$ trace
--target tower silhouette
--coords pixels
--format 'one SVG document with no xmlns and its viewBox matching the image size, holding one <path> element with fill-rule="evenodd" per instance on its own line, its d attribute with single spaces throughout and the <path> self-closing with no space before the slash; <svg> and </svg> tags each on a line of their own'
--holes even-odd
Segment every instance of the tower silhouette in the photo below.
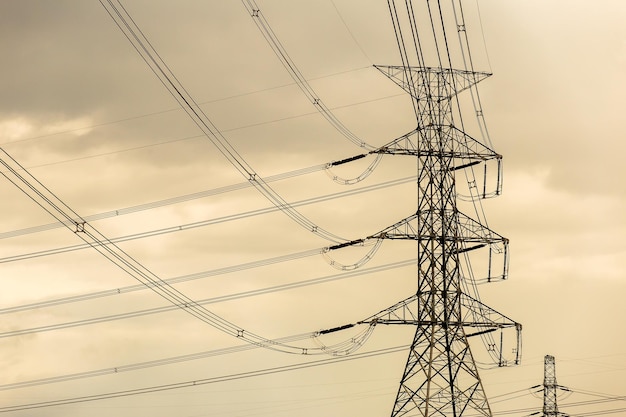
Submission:
<svg viewBox="0 0 626 417">
<path fill-rule="evenodd" d="M 557 389 L 562 389 L 562 387 L 557 384 L 555 362 L 555 357 L 547 354 L 544 358 L 544 371 L 543 394 L 544 392 L 543 401 L 543 417 L 566 417 L 567 414 L 559 412 L 557 402 Z"/>
<path fill-rule="evenodd" d="M 461 212 L 457 203 L 459 173 L 464 173 L 468 181 L 469 199 L 477 213 L 482 213 L 481 200 L 501 193 L 501 156 L 491 149 L 476 85 L 491 74 L 474 70 L 471 56 L 461 0 L 445 2 L 428 0 L 416 2 L 407 0 L 403 8 L 396 7 L 395 0 L 388 0 L 389 8 L 402 65 L 375 66 L 410 95 L 417 126 L 414 130 L 368 153 L 415 157 L 417 168 L 417 208 L 411 215 L 366 238 L 411 240 L 417 242 L 417 289 L 415 294 L 359 323 L 414 325 L 416 329 L 392 411 L 391 416 L 491 416 L 491 411 L 468 340 L 472 336 L 482 336 L 496 365 L 503 366 L 508 363 L 503 354 L 503 344 L 494 341 L 490 334 L 497 329 L 512 328 L 518 330 L 513 363 L 519 362 L 521 325 L 480 302 L 470 254 L 487 252 L 485 281 L 505 279 L 508 272 L 508 240 L 487 227 L 484 219 L 475 219 Z M 471 95 L 478 127 L 487 143 L 479 141 L 466 132 L 465 110 L 459 98 L 460 93 Z M 500 255 L 502 270 L 496 268 L 494 258 Z M 496 174 L 487 175 L 487 168 L 495 166 Z M 488 190 L 487 182 L 496 184 Z M 475 171 L 482 173 L 479 181 Z M 329 249 L 341 248 L 344 244 Z"/>
</svg>

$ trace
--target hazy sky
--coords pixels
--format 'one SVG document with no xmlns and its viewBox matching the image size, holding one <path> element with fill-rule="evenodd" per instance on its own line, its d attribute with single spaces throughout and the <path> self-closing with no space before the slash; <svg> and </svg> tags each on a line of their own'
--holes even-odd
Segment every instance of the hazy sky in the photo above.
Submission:
<svg viewBox="0 0 626 417">
<path fill-rule="evenodd" d="M 415 256 L 413 243 L 387 240 L 359 276 L 341 273 L 316 251 L 332 244 L 300 226 L 279 211 L 259 213 L 272 205 L 244 179 L 193 123 L 143 61 L 98 1 L 4 1 L 0 2 L 0 98 L 0 145 L 35 177 L 82 217 L 119 210 L 122 215 L 89 222 L 110 240 L 204 221 L 204 226 L 122 242 L 120 247 L 163 280 L 204 272 L 207 277 L 175 285 L 193 300 L 215 299 L 206 308 L 246 330 L 270 338 L 293 336 L 362 320 L 415 292 L 416 266 L 387 267 Z M 493 145 L 504 157 L 504 195 L 482 202 L 491 228 L 511 240 L 510 280 L 478 287 L 484 302 L 524 325 L 522 366 L 501 369 L 480 365 L 483 384 L 495 415 L 527 415 L 541 409 L 541 400 L 524 389 L 543 383 L 543 356 L 555 355 L 558 384 L 577 390 L 626 395 L 626 274 L 623 267 L 626 200 L 622 114 L 626 106 L 626 4 L 622 1 L 470 0 L 465 2 L 475 68 L 495 74 L 480 84 L 480 97 Z M 148 290 L 44 307 L 39 304 L 15 313 L 8 308 L 136 285 L 136 281 L 91 248 L 49 255 L 46 251 L 82 243 L 73 232 L 59 228 L 28 234 L 26 228 L 50 224 L 54 219 L 2 178 L 0 330 L 0 412 L 2 407 L 236 375 L 248 377 L 159 393 L 6 413 L 11 416 L 263 416 L 377 416 L 390 414 L 407 355 L 406 348 L 365 358 L 358 355 L 410 344 L 414 328 L 378 326 L 352 360 L 252 377 L 247 373 L 324 360 L 330 357 L 293 355 L 257 348 L 129 372 L 124 366 L 247 345 L 179 310 L 52 330 L 47 327 L 166 306 L 167 302 Z M 269 185 L 288 202 L 294 203 L 415 176 L 415 160 L 386 156 L 368 179 L 352 187 L 338 185 L 322 170 L 296 171 L 363 153 L 325 120 L 289 76 L 240 1 L 127 1 L 123 3 L 164 61 L 240 156 L 262 178 L 295 172 Z M 347 128 L 372 146 L 381 146 L 416 127 L 410 99 L 372 65 L 400 65 L 387 5 L 384 1 L 327 0 L 307 1 L 257 0 L 262 12 L 291 58 L 323 102 Z M 298 206 L 298 210 L 317 226 L 349 240 L 366 237 L 415 212 L 416 187 L 406 182 Z M 11 390 L 9 384 L 114 368 L 121 372 Z M 203 191 L 213 195 L 128 214 L 128 208 Z M 596 398 L 576 393 L 560 399 L 564 413 L 583 416 L 591 408 L 565 405 Z M 337 262 L 351 263 L 365 255 L 367 247 L 331 253 Z M 359 175 L 370 159 L 332 171 L 341 176 Z M 472 349 L 479 362 L 488 357 L 479 340 L 472 340 Z M 325 343 L 352 337 L 358 328 L 321 340 Z M 595 410 L 623 408 L 623 402 L 597 404 Z M 302 340 L 294 344 L 315 347 L 314 341 Z M 502 396 L 519 390 L 520 399 Z"/>
</svg>

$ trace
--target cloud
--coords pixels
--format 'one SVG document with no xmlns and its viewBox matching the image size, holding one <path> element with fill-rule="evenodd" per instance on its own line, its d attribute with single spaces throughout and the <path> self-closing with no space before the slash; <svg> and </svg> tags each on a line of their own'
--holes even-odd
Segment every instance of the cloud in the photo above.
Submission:
<svg viewBox="0 0 626 417">
<path fill-rule="evenodd" d="M 493 203 L 497 210 L 490 210 L 490 202 L 485 204 L 491 220 L 502 225 L 498 231 L 511 239 L 512 255 L 512 274 L 530 279 L 549 277 L 556 279 L 579 279 L 588 280 L 625 279 L 624 272 L 619 266 L 625 250 L 621 236 L 624 226 L 622 214 L 626 208 L 624 202 L 619 197 L 596 194 L 581 195 L 575 192 L 554 188 L 550 181 L 550 172 L 546 170 L 537 172 L 515 171 L 507 174 L 503 195 Z"/>
</svg>

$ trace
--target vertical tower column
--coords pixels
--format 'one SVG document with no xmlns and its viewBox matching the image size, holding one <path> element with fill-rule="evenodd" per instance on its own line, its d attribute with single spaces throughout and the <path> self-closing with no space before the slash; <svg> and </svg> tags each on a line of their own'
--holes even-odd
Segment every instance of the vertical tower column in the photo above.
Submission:
<svg viewBox="0 0 626 417">
<path fill-rule="evenodd" d="M 555 360 L 554 356 L 546 355 L 544 358 L 544 378 L 543 389 L 544 393 L 543 412 L 543 417 L 555 417 L 560 415 L 557 405 L 557 389 L 558 387 L 556 379 Z"/>
</svg>

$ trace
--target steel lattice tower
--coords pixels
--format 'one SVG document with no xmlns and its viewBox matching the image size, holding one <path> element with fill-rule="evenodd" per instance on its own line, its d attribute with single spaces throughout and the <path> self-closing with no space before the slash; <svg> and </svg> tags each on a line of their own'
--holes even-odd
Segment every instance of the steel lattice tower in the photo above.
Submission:
<svg viewBox="0 0 626 417">
<path fill-rule="evenodd" d="M 477 301 L 465 294 L 462 285 L 461 253 L 485 246 L 501 244 L 506 252 L 508 240 L 460 212 L 457 206 L 456 172 L 488 160 L 500 160 L 500 155 L 464 132 L 458 97 L 459 92 L 472 88 L 490 74 L 454 67 L 448 42 L 448 33 L 440 2 L 437 1 L 441 25 L 434 24 L 437 14 L 426 0 L 437 60 L 438 66 L 427 66 L 428 55 L 412 3 L 407 1 L 407 19 L 403 24 L 393 1 L 389 4 L 403 65 L 377 67 L 410 94 L 417 121 L 417 128 L 409 134 L 397 139 L 380 151 L 386 153 L 412 155 L 417 159 L 417 209 L 414 215 L 384 231 L 381 238 L 397 237 L 417 240 L 417 293 L 399 305 L 377 315 L 378 320 L 398 318 L 398 312 L 402 312 L 402 323 L 414 322 L 416 329 L 391 416 L 447 416 L 478 415 L 491 416 L 491 412 L 468 341 L 466 327 L 480 327 L 480 334 L 490 328 L 519 325 L 503 316 L 493 319 L 497 313 L 483 306 L 476 308 Z M 454 33 L 465 33 L 465 22 L 458 17 L 457 10 L 462 11 L 461 4 L 453 0 L 451 13 L 454 13 Z M 416 60 L 410 56 L 402 29 L 403 25 L 410 27 Z M 412 320 L 406 320 L 406 311 L 412 311 Z M 460 51 L 464 58 L 468 50 L 461 45 Z M 499 179 L 496 194 L 500 192 Z M 506 275 L 506 265 L 502 275 Z"/>
<path fill-rule="evenodd" d="M 457 94 L 485 78 L 488 74 L 469 71 L 427 67 L 377 66 L 381 71 L 411 94 L 417 104 L 418 128 L 369 153 L 412 156 L 416 158 L 418 166 L 418 199 L 416 213 L 368 237 L 328 248 L 334 250 L 369 239 L 414 240 L 417 244 L 417 290 L 415 294 L 358 323 L 416 325 L 416 330 L 391 416 L 448 416 L 476 415 L 491 416 L 491 412 L 468 341 L 471 336 L 484 336 L 497 329 L 514 328 L 518 331 L 514 362 L 519 363 L 521 325 L 485 305 L 466 291 L 468 277 L 461 272 L 468 259 L 460 259 L 464 253 L 488 247 L 490 260 L 496 248 L 505 258 L 501 274 L 495 274 L 490 262 L 488 280 L 505 278 L 507 271 L 506 257 L 508 240 L 460 211 L 457 206 L 456 171 L 492 160 L 500 161 L 501 156 L 456 127 L 452 115 L 452 101 Z M 496 342 L 486 344 L 498 366 L 506 366 L 501 343 L 498 350 Z M 343 326 L 323 332 L 340 330 L 348 326 Z"/>
<path fill-rule="evenodd" d="M 417 166 L 417 207 L 413 214 L 377 233 L 370 235 L 366 239 L 393 239 L 414 240 L 417 245 L 417 293 L 359 323 L 413 325 L 416 329 L 391 414 L 392 417 L 407 416 L 491 416 L 491 410 L 467 339 L 472 336 L 490 337 L 490 332 L 508 327 L 515 328 L 518 333 L 514 363 L 519 361 L 521 325 L 481 303 L 476 291 L 471 295 L 472 270 L 467 253 L 484 247 L 489 250 L 487 280 L 502 279 L 507 275 L 508 240 L 459 210 L 457 206 L 457 175 L 478 165 L 496 164 L 497 168 L 495 192 L 489 193 L 473 184 L 473 201 L 501 194 L 500 155 L 465 132 L 458 95 L 469 89 L 474 98 L 476 85 L 491 74 L 467 67 L 469 42 L 462 44 L 465 27 L 460 0 L 451 0 L 446 23 L 442 1 L 407 1 L 403 16 L 393 0 L 387 0 L 399 48 L 402 65 L 376 67 L 410 95 L 418 126 L 410 132 L 369 153 L 409 156 L 415 158 Z M 501 343 L 485 342 L 496 364 L 505 366 Z M 453 65 L 453 50 L 448 47 L 453 36 L 461 41 L 456 51 L 462 58 L 460 68 Z M 491 264 L 492 255 L 497 252 L 504 256 L 502 273 L 495 273 Z M 475 109 L 479 124 L 484 122 L 480 106 Z M 347 246 L 343 244 L 329 249 Z M 350 243 L 361 243 L 362 239 Z"/>
<path fill-rule="evenodd" d="M 543 390 L 544 394 L 543 399 L 543 417 L 553 417 L 566 416 L 568 415 L 558 411 L 557 398 L 557 389 L 562 389 L 562 387 L 557 384 L 555 364 L 555 357 L 547 354 L 544 358 L 544 375 Z"/>
<path fill-rule="evenodd" d="M 484 281 L 507 278 L 508 270 L 508 239 L 490 230 L 483 221 L 474 219 L 460 211 L 457 202 L 457 177 L 462 171 L 468 179 L 469 199 L 478 215 L 481 199 L 499 195 L 501 191 L 501 156 L 484 143 L 476 139 L 466 132 L 460 95 L 469 90 L 480 130 L 489 143 L 476 85 L 491 74 L 473 70 L 461 0 L 449 0 L 445 9 L 443 0 L 405 0 L 406 10 L 397 8 L 394 0 L 387 0 L 399 49 L 402 65 L 375 67 L 410 95 L 417 124 L 415 129 L 368 153 L 415 157 L 417 168 L 417 207 L 413 214 L 378 232 L 364 238 L 327 248 L 333 250 L 372 239 L 412 240 L 417 243 L 417 288 L 415 294 L 357 323 L 412 325 L 416 329 L 392 411 L 391 417 L 412 416 L 430 417 L 491 416 L 491 411 L 468 340 L 471 336 L 480 336 L 495 365 L 504 366 L 509 362 L 504 357 L 502 331 L 499 344 L 491 336 L 491 332 L 513 327 L 517 332 L 513 362 L 517 365 L 521 356 L 521 325 L 480 302 L 476 286 L 476 278 L 469 254 L 488 249 Z M 487 167 L 496 165 L 494 191 L 487 191 Z M 503 259 L 501 273 L 493 266 L 492 258 L 500 255 Z M 474 168 L 483 167 L 482 187 L 478 186 Z M 331 164 L 338 165 L 368 156 L 363 154 Z M 460 40 L 455 50 L 450 46 L 453 38 Z M 345 325 L 322 333 L 341 330 L 353 325 Z M 453 64 L 455 52 L 461 67 Z"/>
<path fill-rule="evenodd" d="M 418 206 L 415 214 L 384 230 L 377 237 L 389 239 L 411 239 L 417 241 L 418 282 L 416 295 L 370 318 L 380 323 L 413 324 L 417 326 L 391 416 L 460 416 L 466 414 L 491 416 L 491 411 L 468 342 L 467 327 L 478 328 L 480 333 L 503 327 L 519 327 L 519 325 L 485 306 L 463 291 L 460 254 L 486 246 L 499 244 L 506 247 L 508 241 L 458 210 L 455 173 L 464 166 L 491 159 L 500 159 L 497 154 L 456 127 L 452 115 L 452 100 L 460 90 L 467 88 L 484 78 L 487 74 L 439 68 L 378 67 L 378 68 L 414 96 L 419 116 L 417 129 L 382 148 L 379 152 L 416 157 L 418 165 Z"/>
</svg>

